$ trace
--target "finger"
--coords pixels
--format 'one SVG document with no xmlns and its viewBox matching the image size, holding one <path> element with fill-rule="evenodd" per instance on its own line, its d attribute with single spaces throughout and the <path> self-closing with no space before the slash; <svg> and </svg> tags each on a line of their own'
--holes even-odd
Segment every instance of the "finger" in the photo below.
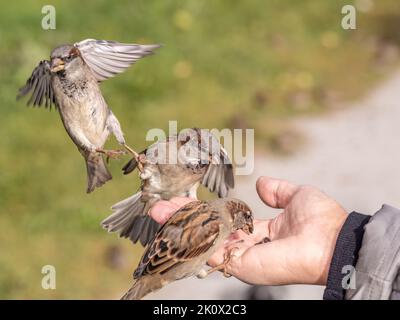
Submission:
<svg viewBox="0 0 400 320">
<path fill-rule="evenodd" d="M 181 206 L 178 205 L 169 201 L 168 201 L 163 200 L 159 201 L 150 209 L 149 214 L 154 220 L 161 224 L 164 224 Z"/>
<path fill-rule="evenodd" d="M 178 206 L 181 207 L 191 202 L 196 201 L 196 199 L 188 197 L 174 197 L 169 200 L 169 201 Z"/>
<path fill-rule="evenodd" d="M 289 182 L 285 180 L 269 178 L 270 177 L 260 177 L 257 181 L 256 186 L 258 194 L 264 203 L 271 207 L 284 209 L 288 204 L 292 198 L 294 194 L 298 191 L 298 186 Z"/>
<path fill-rule="evenodd" d="M 303 281 L 304 277 L 296 264 L 293 268 L 293 262 L 289 262 L 288 258 L 293 252 L 293 243 L 289 243 L 284 239 L 262 244 L 249 246 L 247 243 L 241 243 L 233 244 L 217 251 L 208 262 L 212 266 L 216 266 L 224 262 L 224 253 L 231 248 L 238 248 L 232 252 L 233 256 L 227 265 L 227 272 L 246 283 L 260 285 L 280 285 L 298 283 L 312 283 Z"/>
<path fill-rule="evenodd" d="M 308 274 L 302 267 L 304 256 L 302 250 L 296 247 L 298 240 L 294 238 L 286 238 L 253 246 L 242 252 L 236 251 L 241 254 L 228 265 L 228 272 L 234 276 L 247 283 L 253 284 L 270 285 L 282 285 L 298 283 L 315 283 L 308 279 Z"/>
<path fill-rule="evenodd" d="M 232 258 L 230 263 L 234 263 L 235 256 L 236 257 L 240 257 L 246 250 L 250 248 L 253 244 L 248 242 L 249 241 L 243 241 L 243 242 L 236 240 L 218 249 L 206 263 L 212 267 L 214 267 L 223 263 L 224 263 L 226 253 L 233 248 L 235 248 L 233 254 L 234 252 L 234 257 Z"/>
<path fill-rule="evenodd" d="M 181 197 L 175 197 L 168 200 L 170 201 L 162 200 L 158 201 L 149 211 L 149 215 L 160 224 L 164 224 L 173 214 L 183 206 L 190 202 L 194 201 L 196 199 L 191 198 Z"/>
</svg>

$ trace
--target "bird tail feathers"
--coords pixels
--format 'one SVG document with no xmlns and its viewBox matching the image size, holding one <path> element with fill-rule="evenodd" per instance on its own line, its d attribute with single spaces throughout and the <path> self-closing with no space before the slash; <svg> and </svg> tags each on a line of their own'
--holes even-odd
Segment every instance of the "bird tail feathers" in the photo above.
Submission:
<svg viewBox="0 0 400 320">
<path fill-rule="evenodd" d="M 89 153 L 86 158 L 86 162 L 88 181 L 86 193 L 91 193 L 96 187 L 100 187 L 108 181 L 112 179 L 112 177 L 103 159 L 102 155 L 94 152 L 95 153 Z"/>
<path fill-rule="evenodd" d="M 121 297 L 121 300 L 139 300 L 151 292 L 158 290 L 162 287 L 161 281 L 160 280 L 155 278 L 155 277 L 144 276 L 136 281 L 133 285 L 127 292 L 125 295 Z"/>
</svg>

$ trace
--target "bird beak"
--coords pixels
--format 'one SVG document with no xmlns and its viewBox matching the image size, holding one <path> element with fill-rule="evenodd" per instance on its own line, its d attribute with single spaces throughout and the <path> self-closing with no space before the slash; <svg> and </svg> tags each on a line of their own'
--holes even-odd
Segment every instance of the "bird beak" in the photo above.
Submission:
<svg viewBox="0 0 400 320">
<path fill-rule="evenodd" d="M 251 235 L 249 234 L 253 233 L 254 227 L 253 229 L 253 225 L 245 225 L 243 229 L 242 229 L 247 235 Z"/>
<path fill-rule="evenodd" d="M 63 70 L 64 70 L 64 61 L 58 58 L 54 58 L 51 62 L 51 66 L 50 71 L 53 72 L 57 72 Z"/>
</svg>

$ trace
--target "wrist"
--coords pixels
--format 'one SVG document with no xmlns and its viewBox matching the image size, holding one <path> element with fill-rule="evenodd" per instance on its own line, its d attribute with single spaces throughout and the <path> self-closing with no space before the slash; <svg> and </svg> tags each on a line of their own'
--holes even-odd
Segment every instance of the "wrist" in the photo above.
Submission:
<svg viewBox="0 0 400 320">
<path fill-rule="evenodd" d="M 344 277 L 349 274 L 346 268 L 355 268 L 358 257 L 358 251 L 360 250 L 364 231 L 365 224 L 369 222 L 370 216 L 352 212 L 348 216 L 339 232 L 329 267 L 326 283 L 327 287 L 324 293 L 324 299 L 331 300 L 340 300 L 344 298 L 345 292 L 345 287 L 343 284 Z"/>
<path fill-rule="evenodd" d="M 345 210 L 341 208 L 341 211 L 335 214 L 335 219 L 329 222 L 332 229 L 328 232 L 326 234 L 328 238 L 326 242 L 327 247 L 324 251 L 324 255 L 323 260 L 321 264 L 321 271 L 322 271 L 317 284 L 322 285 L 326 285 L 328 280 L 329 272 L 333 257 L 335 252 L 335 248 L 341 231 L 348 218 L 349 214 Z"/>
</svg>

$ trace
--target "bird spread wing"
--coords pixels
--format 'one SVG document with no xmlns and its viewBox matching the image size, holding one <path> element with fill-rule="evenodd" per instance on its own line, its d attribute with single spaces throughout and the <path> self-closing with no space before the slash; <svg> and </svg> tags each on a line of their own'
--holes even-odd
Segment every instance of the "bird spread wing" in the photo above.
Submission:
<svg viewBox="0 0 400 320">
<path fill-rule="evenodd" d="M 233 166 L 226 151 L 211 131 L 197 128 L 190 129 L 180 133 L 178 144 L 180 157 L 188 168 L 193 172 L 204 172 L 203 178 L 201 182 L 206 187 L 212 192 L 216 192 L 219 197 L 226 197 L 230 188 L 234 188 L 234 183 Z"/>
<path fill-rule="evenodd" d="M 112 41 L 89 39 L 86 39 L 73 45 L 80 51 L 81 56 L 83 59 L 91 69 L 98 82 L 102 81 L 114 76 L 119 73 L 123 72 L 127 68 L 141 58 L 146 56 L 152 54 L 154 50 L 160 47 L 160 45 L 150 45 L 128 44 Z"/>
<path fill-rule="evenodd" d="M 19 99 L 32 91 L 31 96 L 26 105 L 40 106 L 39 107 L 43 105 L 47 108 L 51 108 L 53 104 L 57 106 L 52 86 L 51 79 L 50 64 L 48 60 L 42 60 L 38 65 L 33 71 L 30 77 L 27 81 L 24 87 L 20 88 L 16 99 Z"/>
<path fill-rule="evenodd" d="M 187 261 L 199 256 L 209 250 L 215 242 L 220 232 L 220 226 L 222 222 L 218 212 L 212 210 L 208 203 L 200 201 L 194 201 L 181 208 L 160 230 L 153 241 L 147 248 L 138 267 L 134 273 L 134 278 L 137 279 L 144 275 L 163 274 L 175 267 Z"/>
<path fill-rule="evenodd" d="M 202 179 L 201 183 L 205 186 L 212 192 L 216 191 L 220 198 L 226 197 L 230 188 L 234 188 L 234 182 L 233 167 L 226 151 L 221 145 L 218 152 L 210 152 L 210 156 L 209 165 L 205 174 Z"/>
</svg>

